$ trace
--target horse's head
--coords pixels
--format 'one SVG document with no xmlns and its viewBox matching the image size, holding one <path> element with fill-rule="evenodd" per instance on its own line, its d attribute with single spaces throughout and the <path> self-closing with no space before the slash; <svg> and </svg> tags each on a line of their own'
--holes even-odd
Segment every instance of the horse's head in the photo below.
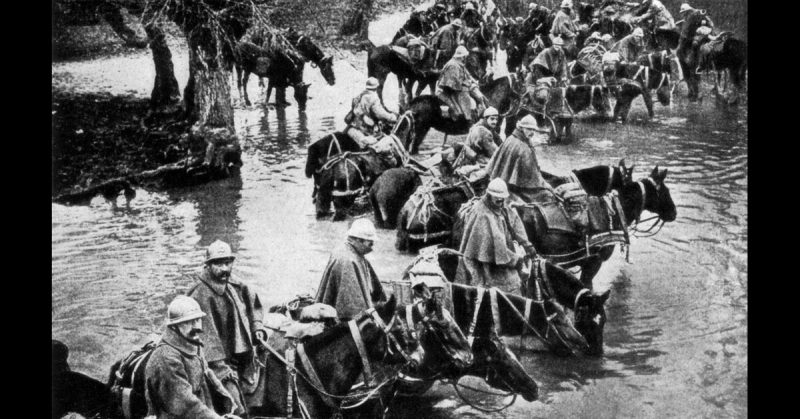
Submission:
<svg viewBox="0 0 800 419">
<path fill-rule="evenodd" d="M 475 337 L 472 348 L 476 361 L 472 373 L 484 378 L 489 385 L 495 388 L 520 394 L 526 401 L 533 401 L 538 399 L 538 385 L 527 373 L 513 352 L 509 350 L 499 337 L 493 335 L 489 337 Z"/>
<path fill-rule="evenodd" d="M 294 88 L 294 97 L 297 103 L 300 110 L 305 110 L 308 97 L 308 89 L 311 83 L 306 83 L 301 81 L 293 86 Z"/>
<path fill-rule="evenodd" d="M 548 330 L 555 333 L 546 333 L 547 342 L 555 354 L 566 356 L 588 351 L 589 345 L 586 339 L 575 327 L 562 306 L 552 299 L 544 299 L 544 306 Z"/>
<path fill-rule="evenodd" d="M 441 374 L 446 377 L 453 378 L 463 375 L 473 362 L 473 356 L 469 342 L 450 314 L 442 308 L 442 298 L 441 291 L 435 291 L 429 298 L 418 303 L 424 308 L 424 314 L 417 324 L 420 329 L 419 333 L 421 345 L 425 348 L 425 358 L 421 366 L 423 371 L 435 374 Z M 417 322 L 417 319 L 412 312 L 412 321 Z"/>
<path fill-rule="evenodd" d="M 604 305 L 608 299 L 610 294 L 610 289 L 603 293 L 599 293 L 588 291 L 579 295 L 576 301 L 574 317 L 575 323 L 575 327 L 587 340 L 589 347 L 586 353 L 589 355 L 602 355 L 603 351 L 603 332 L 606 319 L 606 314 Z"/>
<path fill-rule="evenodd" d="M 332 86 L 335 85 L 336 80 L 333 68 L 333 56 L 327 55 L 319 61 L 319 65 L 320 71 L 327 83 Z"/>
<path fill-rule="evenodd" d="M 417 365 L 424 359 L 425 353 L 423 347 L 419 344 L 419 340 L 415 339 L 404 322 L 397 320 L 398 308 L 395 296 L 392 295 L 387 302 L 375 304 L 375 312 L 369 315 L 372 321 L 363 325 L 366 341 L 366 330 L 371 329 L 373 334 L 383 335 L 384 339 L 377 338 L 373 335 L 373 339 L 366 343 L 368 356 L 375 361 L 381 361 L 391 364 L 408 363 L 412 366 Z"/>
<path fill-rule="evenodd" d="M 623 157 L 619 162 L 617 167 L 615 171 L 615 177 L 619 175 L 619 186 L 621 187 L 629 184 L 633 182 L 633 178 L 632 176 L 635 164 L 630 167 L 631 168 L 626 167 L 625 159 Z"/>
<path fill-rule="evenodd" d="M 644 204 L 644 208 L 658 215 L 660 219 L 666 222 L 670 222 L 675 220 L 677 215 L 677 211 L 668 187 L 664 182 L 667 173 L 667 169 L 659 170 L 657 165 L 651 173 L 649 177 L 641 181 L 646 189 L 647 193 L 646 201 Z"/>
</svg>

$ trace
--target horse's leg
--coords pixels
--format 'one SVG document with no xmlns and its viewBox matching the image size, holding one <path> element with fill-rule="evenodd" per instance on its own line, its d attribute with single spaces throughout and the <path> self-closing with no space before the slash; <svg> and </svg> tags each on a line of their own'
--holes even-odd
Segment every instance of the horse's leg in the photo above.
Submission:
<svg viewBox="0 0 800 419">
<path fill-rule="evenodd" d="M 247 85 L 249 78 L 250 74 L 249 70 L 245 69 L 244 72 L 242 83 L 242 87 L 244 95 L 244 98 L 246 106 L 251 106 L 251 103 L 248 96 L 247 91 Z"/>
<path fill-rule="evenodd" d="M 648 112 L 648 115 L 650 119 L 654 118 L 653 102 L 652 98 L 651 93 L 648 89 L 643 89 L 641 94 Z"/>
<path fill-rule="evenodd" d="M 272 79 L 270 78 L 268 78 L 267 85 L 267 90 L 264 105 L 265 103 L 265 107 L 269 102 L 269 100 L 272 92 L 273 86 Z"/>
</svg>

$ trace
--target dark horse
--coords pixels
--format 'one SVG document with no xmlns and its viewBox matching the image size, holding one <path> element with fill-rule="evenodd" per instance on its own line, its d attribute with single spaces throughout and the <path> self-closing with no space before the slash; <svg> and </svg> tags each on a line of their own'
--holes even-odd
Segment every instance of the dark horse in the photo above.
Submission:
<svg viewBox="0 0 800 419">
<path fill-rule="evenodd" d="M 52 388 L 52 419 L 58 419 L 70 412 L 78 413 L 86 417 L 95 417 L 110 418 L 114 412 L 113 399 L 107 386 L 101 382 L 85 375 L 71 370 L 67 362 L 69 351 L 65 343 L 52 339 L 52 358 L 51 380 Z"/>
<path fill-rule="evenodd" d="M 585 352 L 588 355 L 600 355 L 603 351 L 603 332 L 606 316 L 604 305 L 610 294 L 610 290 L 602 293 L 597 293 L 585 287 L 581 281 L 568 271 L 542 258 L 537 258 L 530 276 L 523 285 L 524 296 L 535 301 L 553 298 L 560 304 L 573 310 L 575 328 L 587 341 L 589 345 Z M 452 282 L 457 281 L 460 254 L 449 249 L 435 249 L 434 253 L 438 263 L 448 280 Z"/>
<path fill-rule="evenodd" d="M 697 71 L 714 71 L 716 74 L 714 91 L 719 93 L 720 83 L 720 79 L 723 74 L 729 75 L 725 80 L 725 85 L 723 92 L 727 86 L 727 80 L 730 79 L 734 88 L 733 95 L 729 98 L 728 103 L 732 105 L 738 103 L 739 93 L 743 87 L 746 76 L 747 66 L 747 46 L 745 42 L 732 36 L 728 31 L 718 35 L 716 40 L 708 41 L 700 45 Z"/>
<path fill-rule="evenodd" d="M 333 68 L 333 57 L 323 52 L 321 48 L 314 43 L 309 37 L 290 29 L 285 36 L 286 38 L 302 56 L 306 61 L 310 62 L 312 67 L 318 67 L 325 81 L 331 86 L 335 85 L 335 76 Z M 269 98 L 269 91 L 267 96 Z"/>
<path fill-rule="evenodd" d="M 236 46 L 235 63 L 237 78 L 237 85 L 240 94 L 244 99 L 247 106 L 251 105 L 247 92 L 247 83 L 251 72 L 260 77 L 265 77 L 269 78 L 268 94 L 274 86 L 278 88 L 278 105 L 285 105 L 285 98 L 281 97 L 281 92 L 289 85 L 294 86 L 294 96 L 300 110 L 305 109 L 308 88 L 310 84 L 303 82 L 303 61 L 277 49 L 268 50 L 250 42 L 241 42 Z M 268 102 L 268 96 L 264 102 Z"/>
<path fill-rule="evenodd" d="M 542 256 L 555 261 L 558 265 L 566 268 L 577 266 L 581 267 L 581 281 L 591 289 L 592 280 L 599 270 L 603 262 L 609 259 L 616 245 L 600 242 L 596 246 L 585 243 L 585 238 L 579 234 L 548 228 L 539 206 L 535 204 L 519 205 L 517 210 L 525 226 L 528 237 Z M 668 188 L 664 182 L 668 170 L 660 170 L 656 166 L 649 177 L 623 186 L 619 191 L 620 208 L 624 217 L 616 228 L 625 229 L 635 220 L 639 220 L 644 209 L 655 213 L 661 222 L 670 222 L 675 220 L 677 211 Z"/>
<path fill-rule="evenodd" d="M 419 247 L 449 241 L 453 225 L 458 209 L 466 202 L 476 195 L 475 189 L 466 179 L 453 185 L 449 185 L 432 188 L 428 186 L 420 186 L 403 206 L 397 218 L 396 248 L 401 251 L 416 252 Z"/>
<path fill-rule="evenodd" d="M 627 169 L 624 159 L 621 159 L 617 166 L 603 165 L 599 165 L 586 168 L 572 170 L 575 177 L 589 196 L 602 196 L 614 190 L 620 190 L 623 186 L 633 182 L 632 178 L 632 174 L 635 164 Z M 561 177 L 542 171 L 543 178 L 554 188 L 555 188 L 565 183 L 574 181 L 573 176 Z"/>
<path fill-rule="evenodd" d="M 419 37 L 426 35 L 434 31 L 438 28 L 435 18 L 430 10 L 413 10 L 408 19 L 404 24 L 397 32 L 394 36 L 391 42 L 393 44 L 400 38 L 409 35 L 413 35 Z"/>
<path fill-rule="evenodd" d="M 409 109 L 400 117 L 396 126 L 405 129 L 410 127 L 408 135 L 399 137 L 406 145 L 406 149 L 413 154 L 418 153 L 420 145 L 428 132 L 432 128 L 450 135 L 463 135 L 469 132 L 471 125 L 466 119 L 453 120 L 442 112 L 441 107 L 444 103 L 434 95 L 422 95 L 413 99 L 409 105 Z M 480 90 L 487 99 L 489 105 L 495 107 L 502 114 L 512 109 L 520 97 L 521 83 L 514 73 L 489 81 L 480 85 Z M 498 125 L 503 122 L 499 120 Z"/>
<path fill-rule="evenodd" d="M 309 146 L 308 151 L 305 169 L 305 174 L 307 178 L 314 177 L 314 191 L 311 197 L 316 197 L 319 179 L 319 174 L 326 161 L 340 154 L 350 151 L 360 151 L 360 145 L 348 135 L 340 132 L 334 132 L 326 135 Z"/>
</svg>

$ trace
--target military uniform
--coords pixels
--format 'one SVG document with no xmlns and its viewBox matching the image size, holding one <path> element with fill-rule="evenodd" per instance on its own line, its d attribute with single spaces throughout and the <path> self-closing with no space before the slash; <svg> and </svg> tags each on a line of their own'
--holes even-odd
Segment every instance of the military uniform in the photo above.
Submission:
<svg viewBox="0 0 800 419">
<path fill-rule="evenodd" d="M 366 89 L 360 95 L 353 99 L 352 108 L 353 117 L 344 133 L 354 139 L 362 148 L 376 143 L 375 135 L 380 133 L 377 122 L 381 121 L 392 124 L 396 121 L 395 115 L 387 111 L 382 104 L 375 90 Z"/>
<path fill-rule="evenodd" d="M 564 40 L 564 44 L 563 48 L 568 49 L 572 49 L 576 48 L 575 38 L 577 34 L 578 30 L 576 25 L 569 14 L 568 14 L 561 8 L 557 13 L 553 21 L 550 32 L 551 36 L 555 37 L 559 37 Z"/>
<path fill-rule="evenodd" d="M 180 418 L 191 419 L 222 419 L 216 412 L 213 400 L 215 393 L 222 402 L 225 413 L 229 413 L 232 406 L 232 400 L 222 384 L 208 368 L 200 347 L 192 344 L 169 327 L 165 331 L 159 344 L 153 351 L 146 365 L 145 372 L 145 395 L 148 407 L 148 415 L 153 415 L 159 419 L 176 419 Z"/>
<path fill-rule="evenodd" d="M 611 48 L 611 52 L 618 52 L 621 60 L 625 62 L 634 63 L 642 52 L 644 48 L 643 41 L 632 34 L 629 34 L 619 41 L 615 46 Z"/>
<path fill-rule="evenodd" d="M 325 269 L 314 301 L 333 306 L 341 320 L 349 320 L 362 311 L 386 299 L 382 286 L 374 270 L 368 260 L 356 251 L 352 244 L 346 242 L 332 253 Z"/>
<path fill-rule="evenodd" d="M 477 103 L 477 113 L 480 114 L 483 110 L 483 96 L 479 89 L 478 83 L 472 78 L 463 62 L 458 59 L 454 58 L 445 64 L 437 83 L 436 93 L 437 97 L 450 107 L 450 116 L 454 119 L 465 118 L 471 121 L 476 119 L 473 115 L 470 97 L 474 98 Z"/>
<path fill-rule="evenodd" d="M 671 30 L 675 28 L 674 20 L 670 13 L 662 3 L 658 0 L 648 0 L 650 5 L 647 5 L 644 13 L 635 20 L 640 21 L 645 21 L 652 18 L 652 25 L 654 29 Z"/>
</svg>

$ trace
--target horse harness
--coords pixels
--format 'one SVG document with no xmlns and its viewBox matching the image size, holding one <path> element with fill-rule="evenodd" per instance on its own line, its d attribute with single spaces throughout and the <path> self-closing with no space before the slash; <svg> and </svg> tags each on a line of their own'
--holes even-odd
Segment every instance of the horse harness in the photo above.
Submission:
<svg viewBox="0 0 800 419">
<path fill-rule="evenodd" d="M 309 412 L 301 398 L 297 386 L 297 375 L 304 379 L 320 396 L 324 403 L 335 411 L 333 418 L 342 418 L 341 411 L 342 407 L 333 400 L 350 397 L 332 394 L 327 392 L 318 374 L 306 352 L 304 343 L 296 343 L 285 350 L 285 357 L 265 341 L 258 339 L 260 344 L 285 365 L 290 378 L 287 384 L 287 391 L 286 418 L 291 418 L 293 414 L 293 405 L 294 393 L 297 393 L 297 400 L 302 418 L 311 419 Z M 388 343 L 385 356 L 392 352 L 393 346 L 403 357 L 408 364 L 412 358 L 402 348 L 390 331 L 397 317 L 396 313 L 389 324 L 385 324 L 378 313 L 371 307 L 365 311 L 368 320 L 372 321 L 383 331 Z M 348 327 L 360 357 L 363 368 L 364 383 L 370 383 L 373 377 L 371 366 L 367 353 L 365 344 L 358 323 L 358 319 L 348 321 Z M 387 380 L 368 392 L 362 402 L 348 408 L 354 408 L 371 398 L 377 391 L 391 380 Z M 294 366 L 298 357 L 306 373 L 305 375 Z"/>
<path fill-rule="evenodd" d="M 452 220 L 452 216 L 446 213 L 436 206 L 434 193 L 440 191 L 447 189 L 456 188 L 461 189 L 469 199 L 476 195 L 469 181 L 466 179 L 451 186 L 445 186 L 432 189 L 425 189 L 418 194 L 413 195 L 417 198 L 417 202 L 413 211 L 406 224 L 406 230 L 410 229 L 414 220 L 419 216 L 419 221 L 423 226 L 423 233 L 419 234 L 409 233 L 409 238 L 426 242 L 430 239 L 442 237 L 452 234 L 452 230 L 445 230 L 433 233 L 428 233 L 428 225 L 434 212 L 447 220 Z"/>
<path fill-rule="evenodd" d="M 360 153 L 345 152 L 336 156 L 332 159 L 330 159 L 318 170 L 321 172 L 329 169 L 343 161 L 345 162 L 345 190 L 343 191 L 335 190 L 332 192 L 333 196 L 353 196 L 362 194 L 366 189 L 366 180 L 361 170 L 356 163 L 349 158 L 352 155 L 359 155 Z M 355 170 L 358 177 L 361 181 L 362 186 L 354 190 L 351 188 L 350 171 L 346 169 L 348 165 L 352 166 Z"/>
</svg>

